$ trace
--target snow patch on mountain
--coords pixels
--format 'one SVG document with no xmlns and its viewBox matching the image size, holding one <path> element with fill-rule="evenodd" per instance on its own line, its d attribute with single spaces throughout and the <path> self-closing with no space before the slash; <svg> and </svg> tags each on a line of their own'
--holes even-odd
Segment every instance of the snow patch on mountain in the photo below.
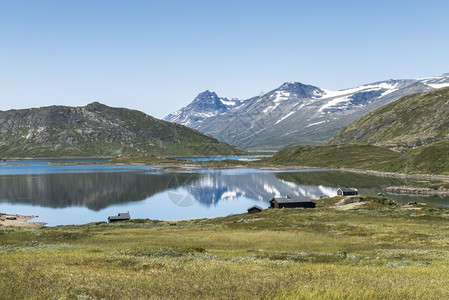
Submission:
<svg viewBox="0 0 449 300">
<path fill-rule="evenodd" d="M 330 101 L 325 104 L 319 108 L 319 111 L 324 114 L 328 108 L 334 107 L 338 104 L 341 103 L 345 103 L 349 101 L 349 96 L 343 96 L 345 97 L 340 97 L 334 98 Z"/>
<path fill-rule="evenodd" d="M 306 126 L 305 127 L 305 128 L 321 124 L 327 122 L 328 122 L 328 120 L 325 120 L 321 121 L 309 124 Z"/>
<path fill-rule="evenodd" d="M 375 98 L 371 96 L 374 96 L 378 98 L 386 96 L 398 90 L 399 82 L 389 81 L 391 82 L 382 82 L 366 85 L 355 88 L 336 91 L 329 90 L 323 89 L 325 93 L 322 98 L 325 99 L 329 99 L 329 101 L 320 107 L 319 110 L 322 114 L 329 113 L 332 111 L 330 109 L 339 110 L 346 109 L 351 105 L 363 105 L 364 100 L 369 101 L 369 98 Z M 370 92 L 382 92 L 380 93 L 368 93 Z"/>
<path fill-rule="evenodd" d="M 237 98 L 230 99 L 224 98 L 220 98 L 220 101 L 225 105 L 231 107 L 235 106 L 239 104 L 240 104 L 240 100 L 236 99 Z"/>
<path fill-rule="evenodd" d="M 274 98 L 273 102 L 276 103 L 287 100 L 289 100 L 289 98 L 291 94 L 290 92 L 279 91 L 275 91 L 270 97 L 270 98 Z"/>
<path fill-rule="evenodd" d="M 434 89 L 437 89 L 447 87 L 449 86 L 449 74 L 448 73 L 438 76 L 422 78 L 420 80 L 421 82 Z"/>
<path fill-rule="evenodd" d="M 286 115 L 281 118 L 277 121 L 276 120 L 275 125 L 281 122 L 286 119 L 290 116 L 295 113 L 295 111 L 291 111 L 293 112 L 290 112 Z"/>
<path fill-rule="evenodd" d="M 213 91 L 206 91 L 198 95 L 191 104 L 163 119 L 191 127 L 211 135 L 221 140 L 244 148 L 260 150 L 272 150 L 295 144 L 320 144 L 356 119 L 373 110 L 409 94 L 429 91 L 435 89 L 449 86 L 449 74 L 418 79 L 388 80 L 367 84 L 357 87 L 337 91 L 318 87 L 297 82 L 286 82 L 277 88 L 265 94 L 243 100 L 218 97 Z"/>
<path fill-rule="evenodd" d="M 449 87 L 449 81 L 448 83 L 434 84 L 429 84 L 427 85 L 433 88 L 436 89 L 447 87 Z"/>
</svg>

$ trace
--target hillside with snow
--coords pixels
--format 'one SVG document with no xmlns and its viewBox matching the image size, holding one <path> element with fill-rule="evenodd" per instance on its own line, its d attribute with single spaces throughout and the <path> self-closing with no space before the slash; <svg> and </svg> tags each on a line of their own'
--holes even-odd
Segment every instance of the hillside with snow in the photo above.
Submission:
<svg viewBox="0 0 449 300">
<path fill-rule="evenodd" d="M 287 146 L 303 144 L 323 144 L 343 128 L 362 116 L 372 111 L 409 94 L 428 91 L 449 86 L 449 73 L 438 76 L 419 79 L 389 80 L 367 84 L 354 88 L 336 91 L 295 82 L 286 82 L 276 89 L 263 95 L 244 100 L 220 98 L 213 92 L 207 91 L 200 94 L 187 106 L 165 118 L 165 120 L 182 124 L 211 135 L 220 140 L 240 147 L 252 150 L 277 150 Z"/>
</svg>

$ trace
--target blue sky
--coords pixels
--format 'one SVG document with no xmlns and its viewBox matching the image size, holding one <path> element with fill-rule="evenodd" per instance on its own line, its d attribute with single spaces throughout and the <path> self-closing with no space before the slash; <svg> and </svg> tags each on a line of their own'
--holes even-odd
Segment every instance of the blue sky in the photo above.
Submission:
<svg viewBox="0 0 449 300">
<path fill-rule="evenodd" d="M 287 81 L 297 81 L 331 89 L 341 89 L 390 78 L 417 78 L 449 72 L 449 1 L 192 1 L 135 1 L 91 0 L 19 1 L 0 0 L 0 110 L 55 105 L 69 105 L 82 106 L 94 101 L 99 101 L 108 105 L 137 109 L 159 118 L 188 104 L 200 92 L 207 89 L 216 91 L 219 96 L 247 98 L 275 88 Z"/>
</svg>

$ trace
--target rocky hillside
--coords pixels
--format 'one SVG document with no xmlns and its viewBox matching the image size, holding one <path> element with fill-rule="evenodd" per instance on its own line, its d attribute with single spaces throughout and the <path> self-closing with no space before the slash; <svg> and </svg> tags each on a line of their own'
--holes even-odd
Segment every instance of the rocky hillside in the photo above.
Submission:
<svg viewBox="0 0 449 300">
<path fill-rule="evenodd" d="M 110 157 L 122 155 L 152 154 L 157 155 L 213 155 L 242 153 L 240 149 L 230 146 L 211 137 L 181 125 L 172 123 L 157 119 L 138 111 L 121 108 L 113 108 L 96 102 L 83 107 L 52 106 L 48 107 L 18 110 L 0 111 L 0 157 L 4 158 L 11 157 Z"/>
<path fill-rule="evenodd" d="M 211 135 L 222 141 L 244 148 L 254 150 L 277 150 L 287 146 L 303 144 L 323 144 L 339 131 L 362 116 L 372 111 L 407 95 L 420 92 L 424 92 L 444 87 L 449 85 L 449 73 L 438 76 L 418 79 L 394 80 L 389 80 L 367 84 L 354 88 L 336 91 L 296 82 L 286 82 L 279 87 L 267 93 L 243 101 L 233 100 L 218 97 L 215 93 L 207 92 L 202 93 L 189 105 L 165 118 L 167 120 L 188 126 Z"/>
<path fill-rule="evenodd" d="M 353 143 L 358 144 L 366 144 L 392 148 L 407 148 L 425 145 L 438 141 L 449 140 L 449 88 L 444 88 L 433 91 L 411 95 L 402 98 L 370 113 L 349 125 L 349 126 L 341 131 L 328 143 L 332 145 Z"/>
</svg>

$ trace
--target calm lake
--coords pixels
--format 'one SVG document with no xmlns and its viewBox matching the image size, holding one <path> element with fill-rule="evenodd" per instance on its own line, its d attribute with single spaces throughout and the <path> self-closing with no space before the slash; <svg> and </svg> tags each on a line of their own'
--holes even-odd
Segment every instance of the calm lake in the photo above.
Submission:
<svg viewBox="0 0 449 300">
<path fill-rule="evenodd" d="M 170 173 L 153 171 L 151 166 L 72 165 L 54 165 L 55 160 L 23 160 L 5 162 L 0 168 L 0 212 L 5 213 L 40 216 L 32 221 L 46 222 L 50 226 L 70 224 L 81 224 L 97 221 L 107 221 L 107 217 L 122 212 L 129 211 L 132 218 L 145 218 L 163 220 L 170 220 L 217 217 L 246 212 L 247 208 L 255 204 L 264 208 L 268 207 L 268 201 L 275 195 L 283 195 L 300 196 L 315 199 L 323 195 L 334 196 L 338 187 L 349 186 L 358 188 L 362 195 L 376 195 L 384 187 L 402 185 L 412 181 L 408 180 L 321 170 L 271 171 L 248 169 L 228 169 L 224 170 L 202 169 Z M 392 199 L 402 203 L 410 201 L 427 202 L 449 206 L 449 197 L 423 197 L 388 195 Z M 101 162 L 101 160 L 91 160 L 91 162 Z"/>
</svg>

